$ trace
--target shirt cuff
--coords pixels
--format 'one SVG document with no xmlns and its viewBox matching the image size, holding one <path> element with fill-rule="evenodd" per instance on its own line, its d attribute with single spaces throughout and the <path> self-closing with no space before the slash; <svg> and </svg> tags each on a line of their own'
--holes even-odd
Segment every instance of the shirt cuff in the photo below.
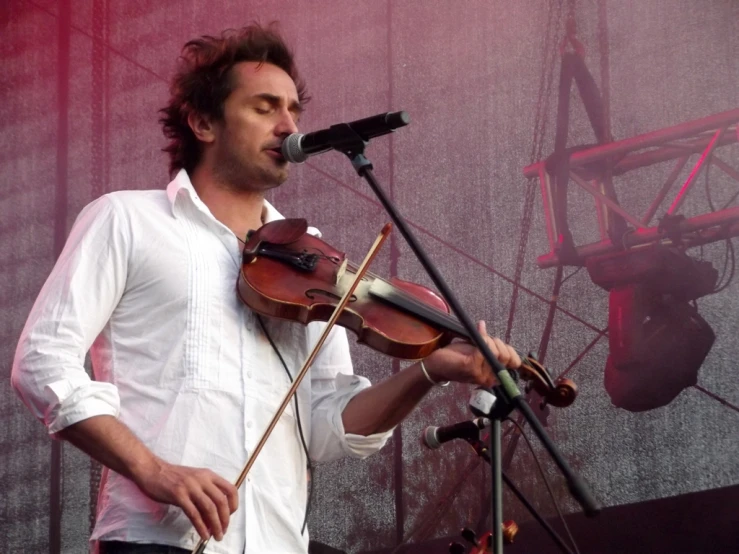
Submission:
<svg viewBox="0 0 739 554">
<path fill-rule="evenodd" d="M 113 384 L 101 382 L 90 382 L 83 386 L 70 391 L 68 382 L 60 382 L 47 385 L 46 395 L 50 400 L 55 398 L 57 402 L 51 405 L 55 406 L 45 415 L 44 420 L 50 434 L 52 435 L 77 422 L 99 415 L 109 415 L 118 417 L 120 409 L 120 401 L 117 389 Z"/>
<path fill-rule="evenodd" d="M 338 408 L 334 413 L 333 424 L 342 443 L 343 449 L 346 455 L 356 458 L 365 458 L 381 449 L 393 434 L 394 428 L 387 431 L 366 436 L 349 433 L 346 433 L 344 429 L 342 415 L 345 408 L 352 398 L 362 390 L 371 386 L 369 379 L 356 375 L 339 374 L 336 378 L 341 396 L 338 400 Z"/>
</svg>

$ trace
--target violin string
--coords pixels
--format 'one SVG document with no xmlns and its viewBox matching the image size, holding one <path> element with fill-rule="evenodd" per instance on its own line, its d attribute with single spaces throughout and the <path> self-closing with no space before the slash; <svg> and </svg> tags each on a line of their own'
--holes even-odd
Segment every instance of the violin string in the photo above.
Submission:
<svg viewBox="0 0 739 554">
<path fill-rule="evenodd" d="M 412 306 L 415 311 L 414 315 L 423 316 L 424 312 L 432 314 L 444 322 L 448 330 L 461 334 L 461 336 L 469 338 L 469 335 L 460 322 L 455 316 L 435 307 L 423 302 L 414 296 L 395 286 L 390 282 L 382 277 L 367 271 L 364 275 L 371 276 L 392 288 L 394 296 Z M 529 361 L 529 356 L 515 348 L 514 349 L 522 360 L 522 365 L 529 369 L 533 369 L 537 374 L 540 373 Z M 356 265 L 352 262 L 348 262 L 348 269 L 356 269 Z M 545 370 L 547 380 L 551 382 L 551 378 Z M 552 382 L 551 388 L 555 388 Z"/>
<path fill-rule="evenodd" d="M 450 314 L 440 309 L 423 302 L 414 296 L 395 286 L 389 281 L 380 276 L 368 271 L 365 275 L 372 277 L 392 288 L 394 296 L 410 304 L 419 311 L 424 311 L 431 312 L 440 318 L 445 320 L 452 326 L 461 327 L 461 323 L 454 317 Z M 356 265 L 352 262 L 348 262 L 348 269 L 356 269 Z"/>
</svg>

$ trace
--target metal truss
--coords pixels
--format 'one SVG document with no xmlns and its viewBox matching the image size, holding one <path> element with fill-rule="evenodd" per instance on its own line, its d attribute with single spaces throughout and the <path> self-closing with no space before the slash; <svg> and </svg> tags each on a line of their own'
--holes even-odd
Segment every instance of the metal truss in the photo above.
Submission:
<svg viewBox="0 0 739 554">
<path fill-rule="evenodd" d="M 739 205 L 730 206 L 739 196 L 739 189 L 721 209 L 689 218 L 676 219 L 673 228 L 668 231 L 663 227 L 650 224 L 692 155 L 701 154 L 689 175 L 665 212 L 665 216 L 676 216 L 689 192 L 704 169 L 712 164 L 739 183 L 739 171 L 718 157 L 716 150 L 739 142 L 739 108 L 619 141 L 574 152 L 569 159 L 570 179 L 594 198 L 600 233 L 600 241 L 574 246 L 577 256 L 583 263 L 588 257 L 597 256 L 658 242 L 669 244 L 678 239 L 683 247 L 699 246 L 739 235 Z M 632 171 L 659 163 L 674 160 L 673 167 L 653 201 L 641 218 L 629 212 L 603 191 L 613 189 L 611 179 Z M 561 231 L 557 225 L 556 208 L 552 177 L 547 170 L 546 161 L 542 160 L 524 168 L 524 175 L 529 178 L 539 177 L 544 209 L 550 252 L 536 258 L 539 268 L 551 268 L 567 261 L 559 259 L 558 238 Z M 620 243 L 614 243 L 608 234 L 609 220 L 616 213 L 632 226 L 621 238 Z M 598 335 L 559 376 L 565 376 L 608 331 L 604 328 Z M 738 413 L 739 407 L 698 385 L 693 386 Z M 601 171 L 597 177 L 588 165 L 611 160 L 611 171 Z"/>
<path fill-rule="evenodd" d="M 702 170 L 709 164 L 713 164 L 739 183 L 739 172 L 717 156 L 716 149 L 739 142 L 739 108 L 619 141 L 574 152 L 569 160 L 571 180 L 593 197 L 600 230 L 600 241 L 574 247 L 578 256 L 582 261 L 587 257 L 609 253 L 659 241 L 671 242 L 664 229 L 650 224 L 692 154 L 703 152 L 668 208 L 665 215 L 673 216 L 677 214 L 686 196 L 695 183 Z M 641 218 L 627 211 L 603 191 L 610 189 L 611 180 L 630 171 L 675 159 L 674 166 L 654 200 Z M 739 205 L 675 222 L 675 227 L 681 242 L 686 247 L 697 246 L 739 235 Z M 554 267 L 561 262 L 557 250 L 557 239 L 563 229 L 558 229 L 552 179 L 547 169 L 543 160 L 523 168 L 525 177 L 539 177 L 544 209 L 550 252 L 537 258 L 539 268 Z M 613 213 L 621 216 L 632 228 L 621 237 L 621 244 L 614 244 L 608 234 L 608 222 Z M 610 172 L 594 178 L 586 166 L 598 162 L 606 162 L 610 159 L 613 163 Z"/>
</svg>

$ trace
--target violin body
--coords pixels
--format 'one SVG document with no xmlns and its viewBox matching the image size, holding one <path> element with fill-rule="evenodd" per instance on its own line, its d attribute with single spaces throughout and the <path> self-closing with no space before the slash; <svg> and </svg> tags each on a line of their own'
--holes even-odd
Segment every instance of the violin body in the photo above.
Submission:
<svg viewBox="0 0 739 554">
<path fill-rule="evenodd" d="M 337 302 L 348 288 L 354 274 L 343 254 L 318 238 L 306 233 L 291 233 L 279 229 L 277 238 L 273 234 L 256 232 L 247 241 L 237 290 L 241 300 L 253 310 L 266 316 L 296 321 L 305 324 L 315 321 L 328 321 Z M 377 278 L 365 275 L 336 324 L 355 332 L 358 341 L 376 350 L 400 359 L 421 359 L 453 340 L 451 335 L 379 299 L 372 291 L 377 288 Z M 383 289 L 390 285 L 399 291 L 439 310 L 449 311 L 446 302 L 434 292 L 422 286 L 397 279 L 382 282 Z M 288 241 L 283 245 L 273 241 Z M 288 223 L 295 220 L 281 220 Z"/>
</svg>

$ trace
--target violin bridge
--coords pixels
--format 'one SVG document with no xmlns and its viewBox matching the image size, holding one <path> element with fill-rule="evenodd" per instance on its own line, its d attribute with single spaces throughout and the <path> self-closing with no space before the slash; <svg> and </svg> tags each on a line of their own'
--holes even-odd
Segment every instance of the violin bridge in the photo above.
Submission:
<svg viewBox="0 0 739 554">
<path fill-rule="evenodd" d="M 348 258 L 344 258 L 336 273 L 334 286 L 338 286 L 341 280 L 344 276 L 346 272 L 348 262 Z"/>
</svg>

